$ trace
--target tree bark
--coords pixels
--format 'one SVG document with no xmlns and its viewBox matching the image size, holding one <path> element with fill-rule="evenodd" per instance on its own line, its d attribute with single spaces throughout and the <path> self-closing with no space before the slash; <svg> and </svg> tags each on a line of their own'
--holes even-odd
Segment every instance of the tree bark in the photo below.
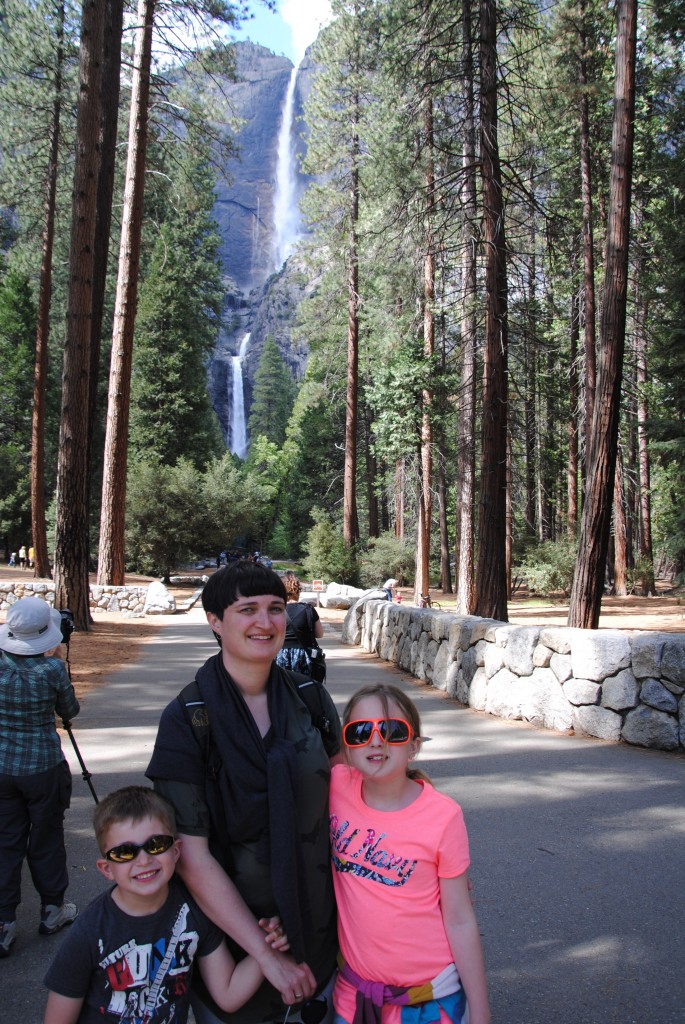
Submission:
<svg viewBox="0 0 685 1024">
<path fill-rule="evenodd" d="M 434 254 L 433 221 L 435 202 L 435 181 L 433 143 L 433 108 L 430 53 L 427 49 L 424 55 L 423 112 L 423 141 L 425 165 L 424 178 L 425 197 L 424 202 L 423 311 L 423 353 L 425 362 L 430 365 L 434 352 L 435 258 Z M 430 583 L 430 554 L 432 507 L 432 424 L 431 417 L 432 391 L 426 383 L 422 391 L 422 403 L 417 554 L 414 598 L 415 604 L 420 605 L 421 597 L 429 593 Z M 422 7 L 424 23 L 424 32 L 427 36 L 430 3 L 424 0 Z"/>
<path fill-rule="evenodd" d="M 600 360 L 592 432 L 586 500 L 582 516 L 579 549 L 570 602 L 568 625 L 583 628 L 598 628 L 606 559 L 610 530 L 612 498 L 618 435 L 625 336 L 634 122 L 637 0 L 619 0 L 617 13 L 616 74 L 611 166 L 610 199 L 600 343 Z"/>
<path fill-rule="evenodd" d="M 613 517 L 614 523 L 614 562 L 613 589 L 614 595 L 622 597 L 627 595 L 627 535 L 624 478 L 621 449 L 619 445 L 616 458 L 616 467 L 614 475 Z"/>
<path fill-rule="evenodd" d="M 587 64 L 587 51 L 586 8 L 585 0 L 579 0 L 579 39 L 581 51 L 579 66 L 579 82 L 581 89 L 580 108 L 579 112 L 582 216 L 583 262 L 583 296 L 585 385 L 584 426 L 585 457 L 583 461 L 584 477 L 586 476 L 587 458 L 590 445 L 590 431 L 593 418 L 596 386 L 596 317 L 593 217 L 589 111 Z"/>
<path fill-rule="evenodd" d="M 346 399 L 345 448 L 343 494 L 343 539 L 346 547 L 352 547 L 357 539 L 356 483 L 357 457 L 358 383 L 358 336 L 359 332 L 358 313 L 359 307 L 358 256 L 359 182 L 359 159 L 360 147 L 358 125 L 359 95 L 355 94 L 353 101 L 353 115 L 351 123 L 351 158 L 352 166 L 349 197 L 348 272 L 347 384 Z"/>
<path fill-rule="evenodd" d="M 475 614 L 507 621 L 506 531 L 507 355 L 507 280 L 504 212 L 497 130 L 497 52 L 496 48 L 497 10 L 496 0 L 481 0 L 481 168 L 483 192 L 483 228 L 486 251 L 485 283 L 486 289 L 480 509 L 478 537 Z"/>
<path fill-rule="evenodd" d="M 648 420 L 649 414 L 646 390 L 647 378 L 646 344 L 643 330 L 638 329 L 636 340 L 637 425 L 640 511 L 639 551 L 643 566 L 642 590 L 643 596 L 655 595 L 656 591 L 654 575 L 651 522 L 651 491 L 650 464 L 648 444 Z"/>
<path fill-rule="evenodd" d="M 474 593 L 474 540 L 476 393 L 476 337 L 477 329 L 476 216 L 477 212 L 474 111 L 474 80 L 470 0 L 462 0 L 462 52 L 464 115 L 464 140 L 462 200 L 464 224 L 463 239 L 461 313 L 461 377 L 458 414 L 457 501 L 457 539 L 455 557 L 456 609 L 459 614 L 469 614 L 473 611 Z"/>
<path fill-rule="evenodd" d="M 32 421 L 31 474 L 31 515 L 33 544 L 35 552 L 34 575 L 41 578 L 52 578 L 48 548 L 45 503 L 45 403 L 52 290 L 52 263 L 54 243 L 57 174 L 61 114 L 64 49 L 64 24 L 65 18 L 64 1 L 57 5 L 56 38 L 56 55 L 53 102 L 49 142 L 49 154 L 44 193 L 44 218 L 42 236 L 34 374 L 34 385 Z"/>
<path fill-rule="evenodd" d="M 571 299 L 569 370 L 569 410 L 567 431 L 568 441 L 567 486 L 567 533 L 570 540 L 576 537 L 578 521 L 578 462 L 579 448 L 578 443 L 579 389 L 578 366 L 579 316 L 578 293 L 574 287 Z"/>
<path fill-rule="evenodd" d="M 394 535 L 398 538 L 404 538 L 405 534 L 404 513 L 405 477 L 405 462 L 403 457 L 395 462 L 394 513 Z"/>
<path fill-rule="evenodd" d="M 125 578 L 125 515 L 132 356 L 136 312 L 148 128 L 148 117 L 153 23 L 156 0 L 139 0 L 134 51 L 127 160 L 111 358 L 103 475 L 98 580 L 99 585 L 123 585 Z"/>
<path fill-rule="evenodd" d="M 97 212 L 96 216 L 92 319 L 91 324 L 91 378 L 88 441 L 88 463 L 92 465 L 93 442 L 97 415 L 101 341 L 111 226 L 119 107 L 122 35 L 123 31 L 123 0 L 107 0 L 102 87 L 103 99 L 102 120 L 100 134 L 101 168 L 98 185 Z"/>
<path fill-rule="evenodd" d="M 369 537 L 379 537 L 379 505 L 376 487 L 378 473 L 377 462 L 372 443 L 372 416 L 370 406 L 365 403 L 364 408 L 365 438 L 368 520 L 368 531 Z"/>
<path fill-rule="evenodd" d="M 89 531 L 87 443 L 90 377 L 90 356 L 95 229 L 98 181 L 100 169 L 99 133 L 101 120 L 101 90 L 105 13 L 104 5 L 93 0 L 84 0 L 79 54 L 79 98 L 77 110 L 76 152 L 69 261 L 69 278 L 63 371 L 56 500 L 56 553 L 55 598 L 57 607 L 71 609 L 76 629 L 87 630 L 90 624 L 89 595 Z"/>
</svg>

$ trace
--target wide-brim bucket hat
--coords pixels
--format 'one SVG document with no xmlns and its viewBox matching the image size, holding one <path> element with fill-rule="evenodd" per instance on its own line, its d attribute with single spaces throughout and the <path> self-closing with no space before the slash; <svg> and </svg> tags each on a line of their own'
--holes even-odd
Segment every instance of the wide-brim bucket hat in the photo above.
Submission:
<svg viewBox="0 0 685 1024">
<path fill-rule="evenodd" d="M 0 649 L 13 654 L 29 656 L 42 654 L 62 643 L 61 618 L 59 612 L 53 609 L 42 598 L 28 597 L 16 601 L 7 612 L 6 621 L 0 628 Z"/>
</svg>

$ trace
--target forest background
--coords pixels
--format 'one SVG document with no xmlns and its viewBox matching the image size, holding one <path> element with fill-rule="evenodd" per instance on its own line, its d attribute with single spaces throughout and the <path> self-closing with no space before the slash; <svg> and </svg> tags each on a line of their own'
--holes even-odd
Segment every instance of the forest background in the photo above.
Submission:
<svg viewBox="0 0 685 1024">
<path fill-rule="evenodd" d="M 311 229 L 296 256 L 312 289 L 297 314 L 311 347 L 305 378 L 293 383 L 275 344 L 266 344 L 255 383 L 247 461 L 227 454 L 207 397 L 205 364 L 219 328 L 224 293 L 212 210 L 217 169 L 230 154 L 235 127 L 226 117 L 220 89 L 232 72 L 232 50 L 216 33 L 241 17 L 237 6 L 213 0 L 139 0 L 135 11 L 120 1 L 6 0 L 0 8 L 0 366 L 0 527 L 8 554 L 32 537 L 40 576 L 54 571 L 59 605 L 71 607 L 82 630 L 88 628 L 87 573 L 97 563 L 99 582 L 121 583 L 126 569 L 165 573 L 185 559 L 242 541 L 276 555 L 306 556 L 309 571 L 345 582 L 379 583 L 381 574 L 414 579 L 417 598 L 438 578 L 443 591 L 456 587 L 458 609 L 503 618 L 518 578 L 536 589 L 571 591 L 570 624 L 596 626 L 607 579 L 616 592 L 653 591 L 655 566 L 682 572 L 685 549 L 683 335 L 685 256 L 683 221 L 683 0 L 599 4 L 586 0 L 553 4 L 392 0 L 340 3 L 312 51 L 319 69 L 306 112 L 310 188 L 302 204 Z"/>
</svg>

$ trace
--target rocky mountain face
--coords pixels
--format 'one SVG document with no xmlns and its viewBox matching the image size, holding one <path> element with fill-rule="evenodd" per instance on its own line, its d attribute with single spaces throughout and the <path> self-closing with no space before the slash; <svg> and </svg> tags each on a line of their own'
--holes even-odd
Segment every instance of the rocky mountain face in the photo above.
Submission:
<svg viewBox="0 0 685 1024">
<path fill-rule="evenodd" d="M 266 337 L 272 334 L 295 379 L 303 375 L 307 358 L 306 341 L 293 337 L 292 325 L 297 304 L 308 288 L 296 256 L 283 263 L 283 234 L 296 236 L 302 230 L 296 206 L 308 181 L 299 171 L 298 157 L 304 151 L 303 104 L 311 86 L 312 66 L 306 57 L 291 80 L 293 69 L 289 60 L 249 41 L 237 45 L 237 82 L 223 85 L 233 112 L 243 123 L 236 138 L 240 156 L 226 167 L 226 180 L 219 181 L 214 215 L 222 238 L 221 253 L 227 291 L 219 339 L 208 369 L 208 389 L 228 447 L 235 451 L 234 443 L 240 429 L 240 387 L 233 386 L 236 373 L 242 374 L 243 418 L 248 420 L 254 377 Z M 284 109 L 289 115 L 286 131 L 282 131 Z M 242 346 L 245 353 L 238 366 L 236 358 Z"/>
</svg>

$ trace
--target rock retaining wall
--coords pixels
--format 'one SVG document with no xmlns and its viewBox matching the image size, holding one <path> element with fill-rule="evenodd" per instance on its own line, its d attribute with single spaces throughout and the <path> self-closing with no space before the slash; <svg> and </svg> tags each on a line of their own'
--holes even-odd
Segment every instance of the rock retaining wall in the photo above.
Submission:
<svg viewBox="0 0 685 1024">
<path fill-rule="evenodd" d="M 454 697 L 461 703 L 503 718 L 527 720 L 536 726 L 682 753 L 685 746 L 685 634 L 576 629 L 564 627 L 516 626 L 498 621 L 392 604 L 386 601 L 370 600 L 355 605 L 347 614 L 343 628 L 343 642 L 357 644 Z"/>
<path fill-rule="evenodd" d="M 148 587 L 125 586 L 121 587 L 90 585 L 90 606 L 92 610 L 126 613 L 132 615 L 144 615 Z M 0 582 L 0 611 L 5 612 L 17 600 L 24 597 L 37 596 L 42 598 L 54 607 L 54 583 L 42 580 Z"/>
</svg>

